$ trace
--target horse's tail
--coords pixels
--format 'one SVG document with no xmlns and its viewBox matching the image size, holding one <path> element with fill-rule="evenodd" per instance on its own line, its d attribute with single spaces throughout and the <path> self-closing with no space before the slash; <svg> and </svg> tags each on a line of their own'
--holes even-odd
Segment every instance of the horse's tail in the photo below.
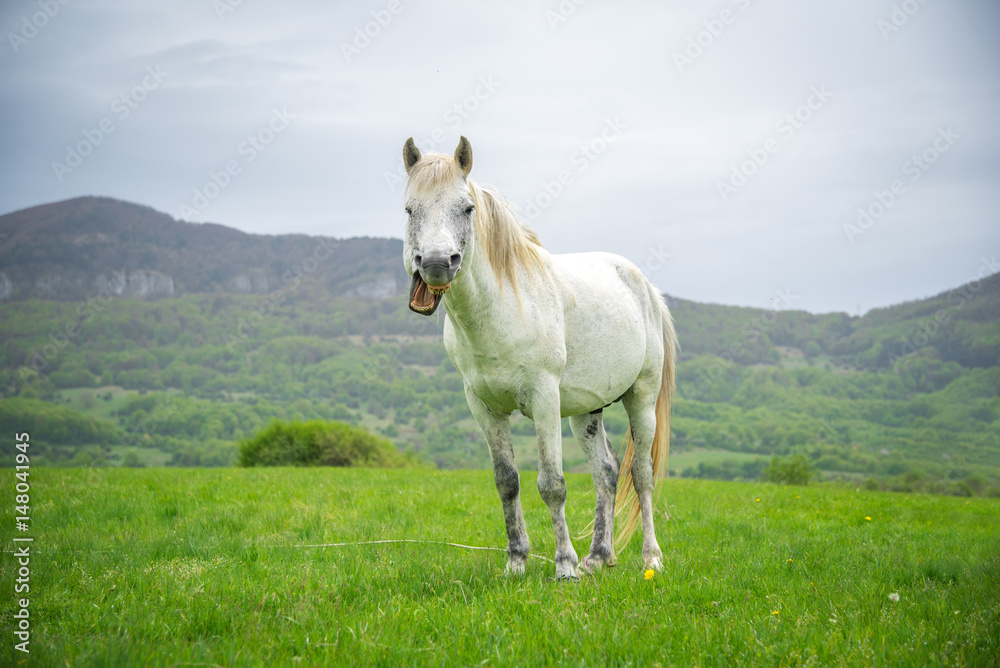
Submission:
<svg viewBox="0 0 1000 668">
<path fill-rule="evenodd" d="M 669 456 L 670 421 L 671 408 L 676 386 L 675 375 L 676 371 L 677 339 L 672 317 L 663 299 L 658 294 L 657 299 L 661 309 L 664 351 L 664 356 L 660 390 L 655 405 L 656 424 L 651 452 L 652 463 L 654 475 L 654 483 L 663 477 Z M 615 516 L 628 514 L 623 523 L 618 523 L 618 536 L 616 540 L 616 550 L 621 550 L 628 544 L 640 520 L 641 510 L 633 488 L 632 465 L 634 461 L 634 444 L 630 428 L 621 463 L 615 503 Z M 662 489 L 660 485 L 657 496 Z"/>
</svg>

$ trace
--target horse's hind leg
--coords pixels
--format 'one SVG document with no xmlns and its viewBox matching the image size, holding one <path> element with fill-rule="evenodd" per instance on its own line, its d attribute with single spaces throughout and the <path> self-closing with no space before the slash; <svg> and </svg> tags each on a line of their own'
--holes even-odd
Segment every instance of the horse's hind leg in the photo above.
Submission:
<svg viewBox="0 0 1000 668">
<path fill-rule="evenodd" d="M 519 497 L 519 476 L 514 459 L 508 415 L 499 416 L 488 409 L 477 396 L 467 388 L 466 393 L 470 408 L 485 436 L 489 447 L 493 465 L 495 484 L 501 499 L 508 540 L 508 560 L 505 571 L 509 573 L 524 573 L 530 546 Z"/>
<path fill-rule="evenodd" d="M 607 439 L 603 424 L 603 411 L 599 410 L 589 414 L 570 417 L 570 425 L 574 435 L 587 456 L 590 463 L 596 494 L 596 506 L 592 544 L 589 553 L 581 563 L 581 570 L 586 571 L 598 570 L 602 565 L 615 566 L 616 560 L 613 545 L 614 519 L 614 508 L 619 468 L 617 459 Z"/>
<path fill-rule="evenodd" d="M 647 388 L 641 376 L 623 398 L 623 404 L 629 417 L 631 431 L 634 444 L 634 461 L 631 470 L 635 489 L 640 505 L 643 540 L 642 554 L 646 567 L 658 570 L 662 567 L 662 553 L 656 540 L 652 506 L 652 495 L 655 481 L 651 453 L 656 424 L 655 404 L 659 387 L 659 378 Z"/>
</svg>

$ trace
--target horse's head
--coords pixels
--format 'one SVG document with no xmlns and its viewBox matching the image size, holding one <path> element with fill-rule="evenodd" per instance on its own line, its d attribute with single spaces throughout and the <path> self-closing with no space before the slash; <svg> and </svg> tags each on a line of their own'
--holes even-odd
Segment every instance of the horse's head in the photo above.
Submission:
<svg viewBox="0 0 1000 668">
<path fill-rule="evenodd" d="M 406 210 L 408 217 L 404 239 L 404 264 L 407 271 L 412 276 L 409 308 L 418 314 L 431 315 L 437 308 L 461 268 L 463 259 L 471 249 L 475 219 L 475 202 L 467 178 L 472 166 L 472 151 L 468 140 L 462 136 L 453 156 L 431 153 L 422 156 L 411 138 L 406 141 L 403 150 L 403 159 L 409 178 L 406 197 Z"/>
</svg>

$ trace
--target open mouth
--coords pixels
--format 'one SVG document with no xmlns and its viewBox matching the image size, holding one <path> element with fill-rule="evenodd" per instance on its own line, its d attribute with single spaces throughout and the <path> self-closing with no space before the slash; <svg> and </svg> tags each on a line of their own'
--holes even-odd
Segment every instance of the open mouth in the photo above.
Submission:
<svg viewBox="0 0 1000 668">
<path fill-rule="evenodd" d="M 433 314 L 438 307 L 444 294 L 450 289 L 451 283 L 440 286 L 429 286 L 420 275 L 419 271 L 415 271 L 412 277 L 410 292 L 409 309 L 419 314 L 429 316 Z"/>
</svg>

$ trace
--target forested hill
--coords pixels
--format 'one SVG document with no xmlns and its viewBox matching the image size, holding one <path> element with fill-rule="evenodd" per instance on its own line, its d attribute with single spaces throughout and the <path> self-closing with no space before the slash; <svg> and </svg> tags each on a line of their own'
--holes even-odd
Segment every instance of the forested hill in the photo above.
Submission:
<svg viewBox="0 0 1000 668">
<path fill-rule="evenodd" d="M 321 288 L 333 294 L 383 298 L 399 293 L 408 286 L 401 262 L 401 240 L 361 238 L 344 240 L 303 235 L 253 235 L 220 225 L 183 222 L 144 206 L 102 197 L 83 197 L 12 212 L 0 217 L 0 300 L 20 300 L 34 297 L 67 301 L 80 300 L 106 288 L 119 295 L 153 299 L 195 293 L 235 293 L 266 294 L 289 284 L 298 276 L 311 276 Z"/>
<path fill-rule="evenodd" d="M 295 297 L 320 306 L 340 297 L 383 299 L 404 294 L 408 280 L 402 268 L 400 240 L 363 238 L 342 240 L 302 235 L 251 235 L 221 225 L 186 223 L 147 207 L 109 198 L 83 197 L 26 209 L 0 217 L 0 302 L 34 298 L 76 301 L 103 291 L 149 300 L 195 293 L 264 295 L 304 279 L 305 286 Z M 859 318 L 840 313 L 816 315 L 800 311 L 779 311 L 707 304 L 669 297 L 685 356 L 712 354 L 742 365 L 779 363 L 784 349 L 797 349 L 812 357 L 823 355 L 863 369 L 887 369 L 921 353 L 968 367 L 996 366 L 1000 357 L 1000 273 L 929 298 L 871 311 Z"/>
<path fill-rule="evenodd" d="M 776 311 L 700 303 L 669 297 L 684 355 L 713 354 L 743 365 L 774 364 L 780 361 L 784 348 L 795 348 L 810 357 L 824 355 L 849 366 L 872 370 L 889 369 L 915 357 L 931 357 L 946 362 L 955 362 L 965 367 L 991 367 L 1000 364 L 1000 272 L 944 292 L 934 297 L 870 311 L 860 318 L 838 313 L 816 315 L 801 311 Z"/>
</svg>

